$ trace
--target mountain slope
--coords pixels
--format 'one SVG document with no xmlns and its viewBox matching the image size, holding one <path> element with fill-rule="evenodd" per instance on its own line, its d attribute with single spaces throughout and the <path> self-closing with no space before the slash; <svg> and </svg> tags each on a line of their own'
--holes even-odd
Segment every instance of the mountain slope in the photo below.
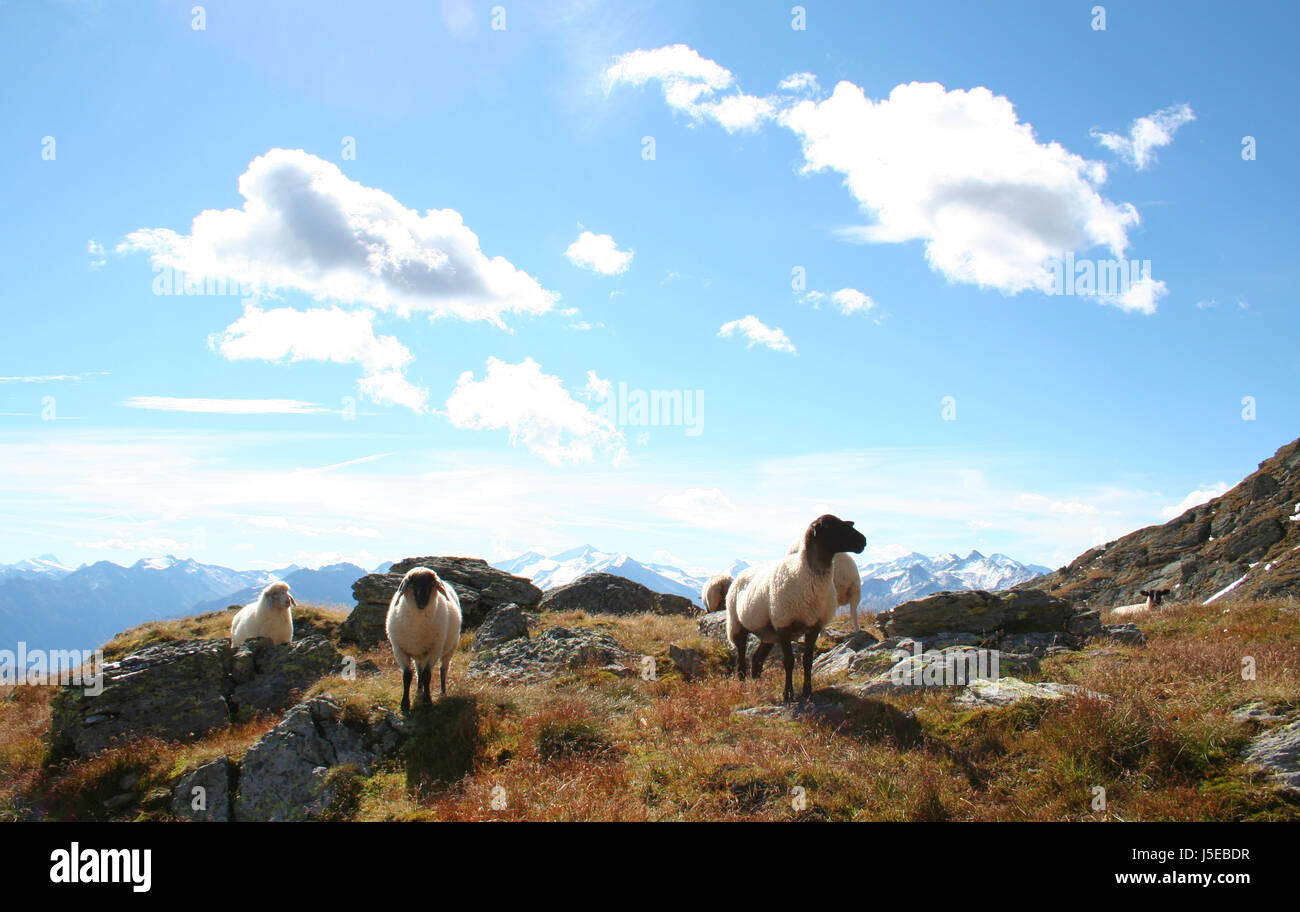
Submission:
<svg viewBox="0 0 1300 912">
<path fill-rule="evenodd" d="M 1001 554 L 986 556 L 973 549 L 965 558 L 955 554 L 941 554 L 933 558 L 914 552 L 887 562 L 872 563 L 861 566 L 862 584 L 861 609 L 874 613 L 886 610 L 904 602 L 942 591 L 981 589 L 992 591 L 1016 585 L 1048 572 L 1049 568 L 1022 564 Z"/>
<path fill-rule="evenodd" d="M 296 600 L 320 607 L 333 606 L 351 607 L 355 602 L 351 589 L 353 583 L 367 574 L 366 570 L 354 564 L 340 563 L 315 569 L 297 568 L 291 572 L 279 571 L 275 576 L 288 584 Z M 224 609 L 232 605 L 248 604 L 257 598 L 266 583 L 246 587 L 213 600 L 197 604 L 191 609 L 191 613 L 202 613 Z"/>
<path fill-rule="evenodd" d="M 16 572 L 0 577 L 0 643 L 13 644 L 21 641 L 36 649 L 94 649 L 118 631 L 149 621 L 178 617 L 248 602 L 271 580 L 285 578 L 300 598 L 320 604 L 351 604 L 350 584 L 366 572 L 351 565 L 337 565 L 316 571 L 290 567 L 277 571 L 242 571 L 169 556 L 141 560 L 127 568 L 104 560 L 69 572 Z"/>
<path fill-rule="evenodd" d="M 614 574 L 639 583 L 656 592 L 682 596 L 698 603 L 703 580 L 668 565 L 642 563 L 622 554 L 600 551 L 587 544 L 552 556 L 530 551 L 511 559 L 491 564 L 495 568 L 530 579 L 541 589 L 546 590 L 569 583 L 590 573 L 603 572 Z"/>
<path fill-rule="evenodd" d="M 52 554 L 44 554 L 35 558 L 27 559 L 8 565 L 0 565 L 0 578 L 15 576 L 43 576 L 49 578 L 59 578 L 73 572 L 73 568 L 65 566 Z"/>
<path fill-rule="evenodd" d="M 1281 447 L 1273 457 L 1259 464 L 1259 469 L 1226 493 L 1162 525 L 1146 527 L 1079 556 L 1067 566 L 1023 585 L 1042 589 L 1091 607 L 1104 608 L 1141 601 L 1140 589 L 1169 588 L 1172 601 L 1201 601 L 1230 593 L 1232 598 L 1263 599 L 1300 593 L 1300 439 Z"/>
<path fill-rule="evenodd" d="M 952 553 L 933 558 L 914 552 L 892 561 L 867 564 L 860 567 L 863 588 L 862 607 L 869 612 L 883 611 L 901 602 L 943 590 L 985 589 L 992 590 L 1004 588 L 1048 572 L 1048 568 L 1021 564 L 1001 554 L 987 556 L 973 550 L 964 558 Z M 667 565 L 641 563 L 625 555 L 600 551 L 590 546 L 582 546 L 550 557 L 536 552 L 527 552 L 515 558 L 494 564 L 496 568 L 528 578 L 544 590 L 568 583 L 592 572 L 608 572 L 636 581 L 657 592 L 680 595 L 699 603 L 699 595 L 705 579 Z M 750 564 L 737 559 L 727 571 L 734 576 Z"/>
</svg>

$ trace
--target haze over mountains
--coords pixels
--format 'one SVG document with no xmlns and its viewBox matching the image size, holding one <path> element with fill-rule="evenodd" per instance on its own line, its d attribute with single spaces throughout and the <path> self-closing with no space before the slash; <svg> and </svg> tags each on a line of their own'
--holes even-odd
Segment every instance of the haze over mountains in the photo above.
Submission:
<svg viewBox="0 0 1300 912">
<path fill-rule="evenodd" d="M 271 579 L 284 579 L 303 600 L 323 604 L 352 605 L 350 584 L 366 572 L 363 568 L 346 563 L 313 570 L 290 566 L 272 571 L 242 571 L 169 556 L 142 559 L 127 567 L 104 560 L 75 569 L 66 568 L 51 554 L 0 567 L 0 642 L 10 648 L 19 641 L 44 649 L 93 649 L 120 631 L 143 622 L 200 613 L 250 601 Z"/>
<path fill-rule="evenodd" d="M 1283 447 L 1256 472 L 1225 493 L 1161 525 L 1147 527 L 1087 552 L 1059 570 L 1022 563 L 999 553 L 942 554 L 932 557 L 913 552 L 888 561 L 861 564 L 863 610 L 874 613 L 938 591 L 1035 586 L 1091 607 L 1113 607 L 1149 587 L 1172 589 L 1172 600 L 1220 598 L 1231 592 L 1263 599 L 1293 592 L 1300 577 L 1300 443 L 1299 439 Z M 351 585 L 368 571 L 354 564 L 337 564 L 314 569 L 290 566 L 276 570 L 239 571 L 170 556 L 144 559 L 125 567 L 104 560 L 72 570 L 50 553 L 0 567 L 0 647 L 8 648 L 20 641 L 45 649 L 92 649 L 118 632 L 147 621 L 191 615 L 248 602 L 273 578 L 288 581 L 296 597 L 307 603 L 352 606 Z M 530 579 L 544 591 L 600 571 L 623 576 L 656 591 L 697 600 L 705 577 L 669 565 L 641 562 L 629 556 L 586 545 L 548 556 L 531 550 L 493 566 Z M 734 576 L 748 564 L 738 560 L 728 569 Z"/>
<path fill-rule="evenodd" d="M 144 622 L 204 613 L 252 601 L 267 583 L 278 578 L 289 583 L 296 598 L 308 604 L 353 606 L 351 585 L 370 571 L 347 562 L 309 570 L 292 565 L 274 570 L 239 570 L 168 556 L 142 559 L 126 567 L 105 560 L 75 568 L 67 567 L 52 553 L 0 566 L 0 644 L 27 643 L 30 648 L 92 649 L 122 630 Z M 952 554 L 931 558 L 915 553 L 890 561 L 863 566 L 863 609 L 878 612 L 902 601 L 945 589 L 1002 588 L 1046 572 L 1046 568 L 1027 566 L 998 554 L 987 558 L 974 551 L 964 559 Z M 665 564 L 641 562 L 627 555 L 585 545 L 549 556 L 533 551 L 494 564 L 497 568 L 528 578 L 545 591 L 597 571 L 626 577 L 658 592 L 683 596 L 697 603 L 705 577 Z M 734 575 L 749 565 L 738 559 L 727 569 Z M 381 573 L 391 565 L 388 561 L 375 569 Z"/>
</svg>

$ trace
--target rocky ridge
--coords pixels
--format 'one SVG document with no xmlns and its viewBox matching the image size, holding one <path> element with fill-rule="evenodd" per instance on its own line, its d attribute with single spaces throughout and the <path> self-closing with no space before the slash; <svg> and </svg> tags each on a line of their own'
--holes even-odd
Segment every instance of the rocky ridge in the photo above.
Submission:
<svg viewBox="0 0 1300 912">
<path fill-rule="evenodd" d="M 1015 587 L 1015 591 L 1040 590 L 1068 599 L 1081 606 L 1102 609 L 1141 602 L 1141 589 L 1171 589 L 1167 603 L 1225 598 L 1260 599 L 1295 596 L 1300 589 L 1300 439 L 1281 447 L 1274 456 L 1260 463 L 1258 470 L 1222 495 L 1189 510 L 1165 524 L 1146 527 L 1079 556 L 1067 566 Z"/>
</svg>

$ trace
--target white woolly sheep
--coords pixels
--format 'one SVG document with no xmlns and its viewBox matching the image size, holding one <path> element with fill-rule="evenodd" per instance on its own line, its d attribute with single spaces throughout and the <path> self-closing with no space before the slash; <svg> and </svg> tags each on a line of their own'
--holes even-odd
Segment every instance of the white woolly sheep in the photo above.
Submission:
<svg viewBox="0 0 1300 912">
<path fill-rule="evenodd" d="M 265 637 L 277 644 L 290 643 L 293 637 L 292 607 L 297 606 L 288 584 L 278 580 L 266 586 L 256 602 L 244 606 L 232 620 L 231 629 L 232 645 L 237 648 L 246 640 L 253 637 Z"/>
<path fill-rule="evenodd" d="M 861 596 L 861 575 L 856 563 L 848 553 L 839 553 L 834 556 L 832 570 L 837 609 L 848 604 L 852 621 L 852 626 L 855 633 L 861 630 L 857 611 Z M 798 552 L 802 544 L 801 540 L 790 547 L 787 554 L 794 554 Z"/>
<path fill-rule="evenodd" d="M 462 619 L 459 597 L 454 587 L 444 583 L 433 570 L 425 567 L 416 567 L 407 572 L 390 602 L 386 620 L 386 632 L 395 658 L 402 671 L 403 681 L 402 712 L 410 711 L 409 694 L 413 663 L 417 676 L 417 698 L 422 694 L 424 705 L 431 704 L 432 667 L 435 661 L 440 662 L 440 687 L 442 695 L 446 695 L 446 678 L 449 665 L 459 641 Z"/>
<path fill-rule="evenodd" d="M 714 612 L 720 610 L 724 607 L 724 601 L 727 590 L 733 581 L 733 577 L 729 574 L 719 573 L 709 578 L 703 586 L 701 595 L 703 604 L 707 612 Z"/>
<path fill-rule="evenodd" d="M 1170 595 L 1171 589 L 1148 590 L 1140 590 L 1138 594 L 1145 597 L 1146 601 L 1117 607 L 1111 610 L 1115 616 L 1130 616 L 1154 610 L 1160 607 L 1165 596 Z"/>
<path fill-rule="evenodd" d="M 1141 590 L 1139 594 L 1145 596 L 1147 600 L 1146 604 L 1149 611 L 1160 607 L 1164 597 L 1170 594 L 1171 590 L 1167 589 L 1159 589 Z"/>
<path fill-rule="evenodd" d="M 757 678 L 767 655 L 776 643 L 781 645 L 785 674 L 784 702 L 793 702 L 793 655 L 792 640 L 802 634 L 804 638 L 804 682 L 802 698 L 810 698 L 814 647 L 821 628 L 833 618 L 837 605 L 832 568 L 835 555 L 842 552 L 861 553 L 866 545 L 865 536 L 853 527 L 853 523 L 826 513 L 812 522 L 806 530 L 798 551 L 772 564 L 749 568 L 740 573 L 728 588 L 725 597 L 728 637 L 736 651 L 737 676 L 742 680 L 746 677 L 745 661 L 748 638 L 752 632 L 760 641 L 752 660 L 752 675 Z"/>
<path fill-rule="evenodd" d="M 1118 606 L 1112 609 L 1112 615 L 1120 617 L 1131 616 L 1144 613 L 1149 610 L 1146 602 L 1141 602 L 1122 606 Z"/>
</svg>

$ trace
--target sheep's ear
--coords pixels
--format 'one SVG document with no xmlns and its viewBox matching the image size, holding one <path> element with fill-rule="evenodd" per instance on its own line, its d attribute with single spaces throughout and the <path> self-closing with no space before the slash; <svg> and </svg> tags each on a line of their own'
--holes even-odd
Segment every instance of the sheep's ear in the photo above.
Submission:
<svg viewBox="0 0 1300 912">
<path fill-rule="evenodd" d="M 291 593 L 286 593 L 288 604 L 292 607 L 296 607 L 296 601 Z"/>
<path fill-rule="evenodd" d="M 397 590 L 396 595 L 399 598 L 404 595 L 407 587 L 407 581 L 404 577 Z"/>
<path fill-rule="evenodd" d="M 434 587 L 439 594 L 446 596 L 446 590 L 443 581 L 435 575 L 434 578 Z"/>
</svg>

